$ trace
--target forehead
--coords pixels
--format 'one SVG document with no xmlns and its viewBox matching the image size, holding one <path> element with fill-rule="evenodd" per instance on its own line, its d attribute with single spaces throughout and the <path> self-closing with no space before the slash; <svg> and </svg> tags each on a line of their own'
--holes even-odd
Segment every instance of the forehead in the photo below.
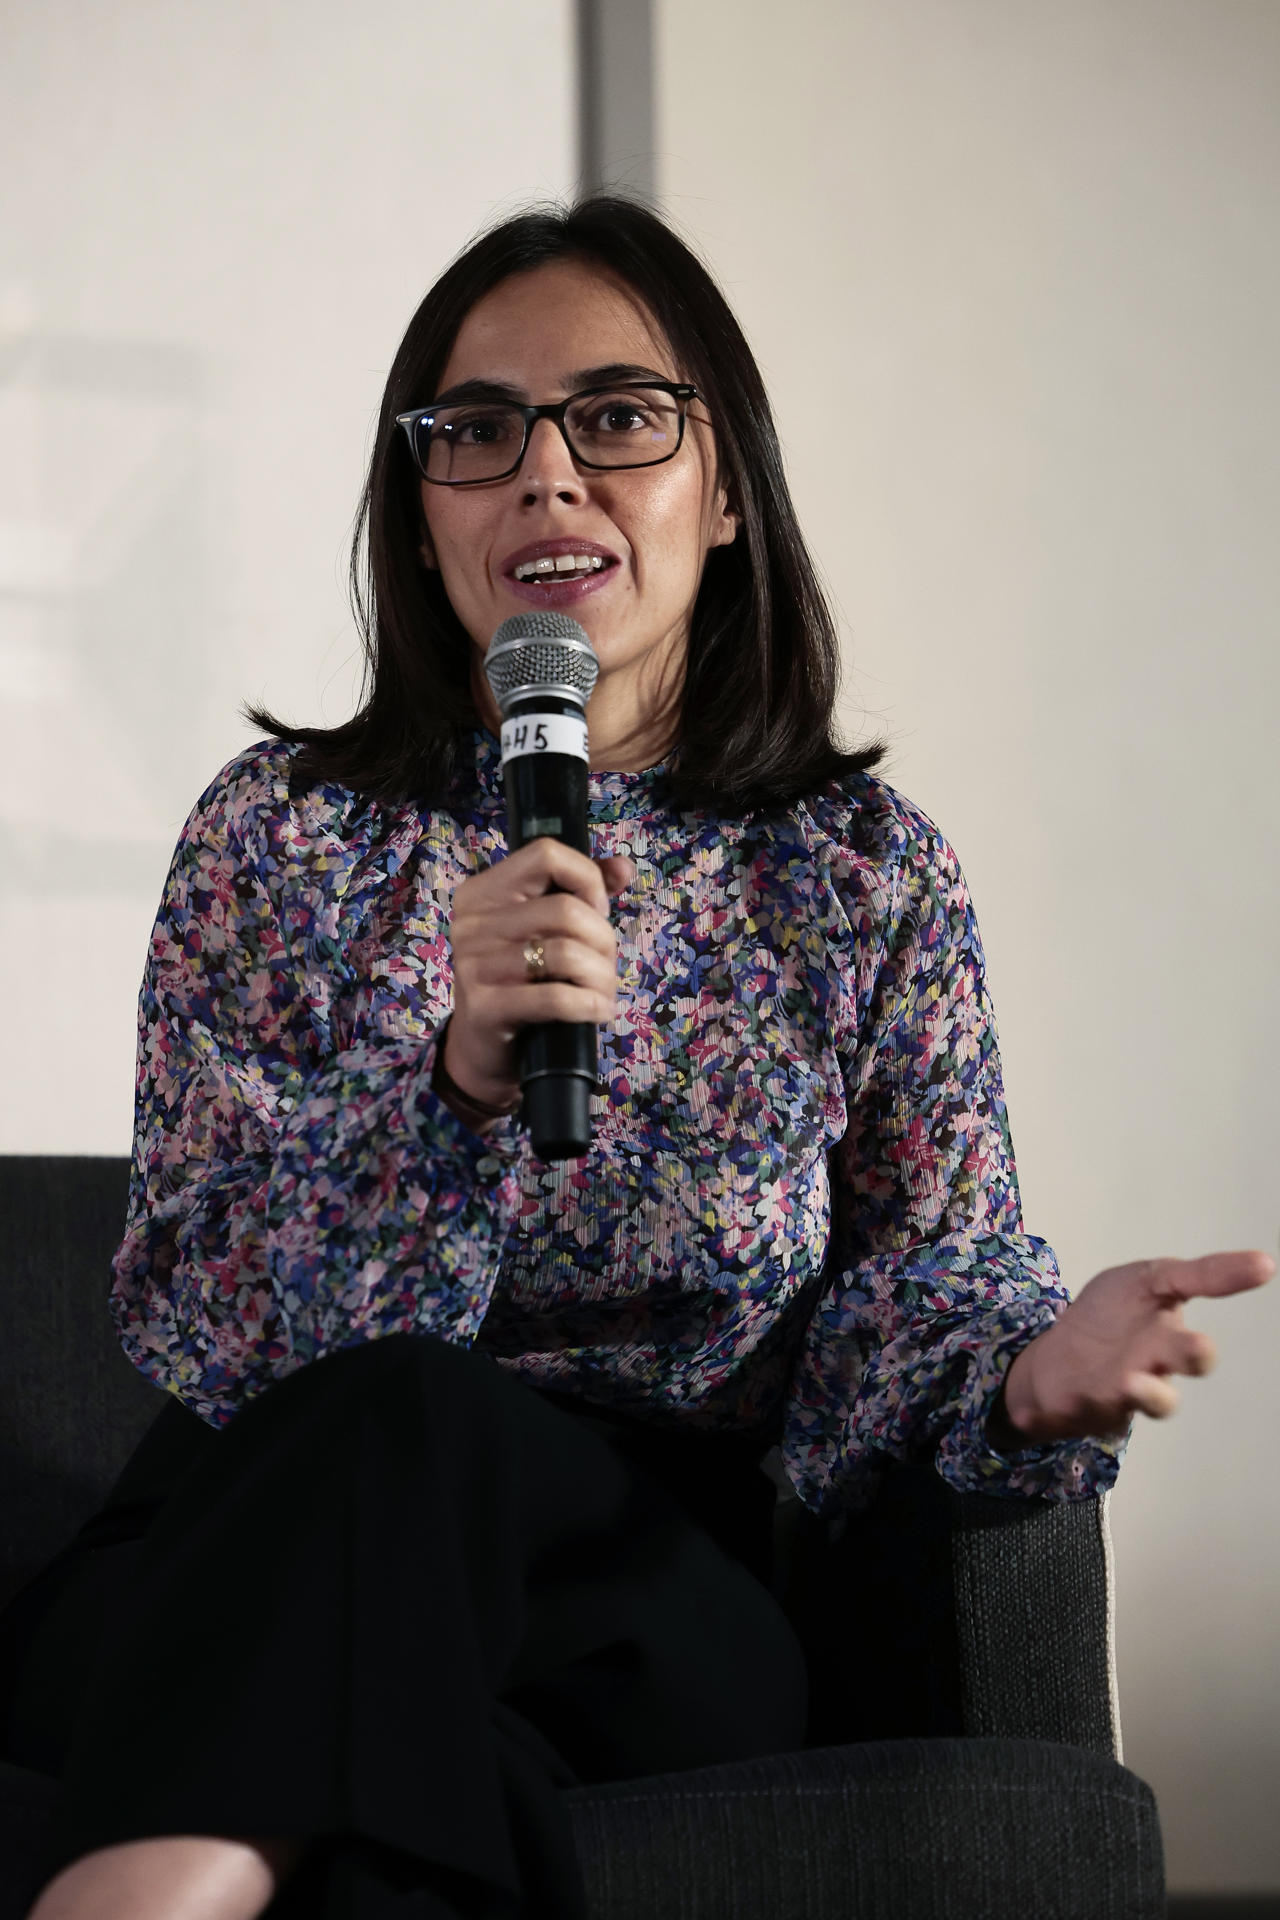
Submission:
<svg viewBox="0 0 1280 1920">
<path fill-rule="evenodd" d="M 679 370 L 663 332 L 639 295 L 621 279 L 587 262 L 557 261 L 508 277 L 476 303 L 462 321 L 439 382 L 440 391 L 466 379 L 486 378 L 531 391 L 569 390 L 564 381 L 573 370 L 616 362 L 640 362 L 668 378 L 679 378 Z"/>
</svg>

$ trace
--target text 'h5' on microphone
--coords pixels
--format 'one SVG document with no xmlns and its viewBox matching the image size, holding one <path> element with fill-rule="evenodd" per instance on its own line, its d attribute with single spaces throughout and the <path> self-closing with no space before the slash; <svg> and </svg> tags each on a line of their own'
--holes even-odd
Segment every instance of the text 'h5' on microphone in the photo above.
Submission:
<svg viewBox="0 0 1280 1920">
<path fill-rule="evenodd" d="M 587 818 L 589 757 L 585 708 L 598 676 L 599 662 L 584 628 L 566 615 L 535 610 L 505 619 L 496 630 L 483 665 L 501 717 L 501 754 L 508 819 L 507 840 L 511 853 L 537 837 L 554 837 L 590 858 Z M 591 1144 L 590 1098 L 597 1086 L 597 1027 L 591 1022 L 546 1021 L 520 1028 L 516 1036 L 516 1061 L 533 1151 L 546 1162 L 581 1157 Z"/>
</svg>

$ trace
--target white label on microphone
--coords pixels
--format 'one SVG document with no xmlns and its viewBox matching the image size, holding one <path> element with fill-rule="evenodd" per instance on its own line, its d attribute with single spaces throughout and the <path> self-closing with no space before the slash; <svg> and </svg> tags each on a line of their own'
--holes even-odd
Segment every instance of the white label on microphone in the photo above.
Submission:
<svg viewBox="0 0 1280 1920">
<path fill-rule="evenodd" d="M 588 762 L 588 737 L 585 716 L 559 713 L 536 714 L 531 712 L 502 722 L 500 739 L 503 764 L 519 756 L 544 753 L 568 754 Z"/>
</svg>

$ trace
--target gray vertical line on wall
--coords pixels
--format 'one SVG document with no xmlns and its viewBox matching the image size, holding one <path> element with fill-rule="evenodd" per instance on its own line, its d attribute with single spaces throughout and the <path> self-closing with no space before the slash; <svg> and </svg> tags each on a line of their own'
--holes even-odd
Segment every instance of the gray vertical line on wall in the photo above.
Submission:
<svg viewBox="0 0 1280 1920">
<path fill-rule="evenodd" d="M 656 201 L 654 60 L 652 0 L 577 0 L 577 88 L 580 179 L 586 192 L 614 186 L 652 205 Z"/>
</svg>

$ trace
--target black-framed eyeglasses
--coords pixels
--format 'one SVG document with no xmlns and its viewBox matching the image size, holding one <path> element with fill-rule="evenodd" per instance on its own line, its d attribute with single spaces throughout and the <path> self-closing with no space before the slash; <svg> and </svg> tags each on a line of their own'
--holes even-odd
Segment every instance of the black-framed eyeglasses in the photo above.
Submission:
<svg viewBox="0 0 1280 1920">
<path fill-rule="evenodd" d="M 430 483 L 455 486 L 477 484 L 511 476 L 522 464 L 533 424 L 544 417 L 556 423 L 574 459 L 586 468 L 611 469 L 650 466 L 673 458 L 682 443 L 688 402 L 701 396 L 693 385 L 682 383 L 625 383 L 583 389 L 559 403 L 523 406 L 516 403 L 485 400 L 416 409 L 395 417 L 404 429 L 418 470 Z"/>
</svg>

